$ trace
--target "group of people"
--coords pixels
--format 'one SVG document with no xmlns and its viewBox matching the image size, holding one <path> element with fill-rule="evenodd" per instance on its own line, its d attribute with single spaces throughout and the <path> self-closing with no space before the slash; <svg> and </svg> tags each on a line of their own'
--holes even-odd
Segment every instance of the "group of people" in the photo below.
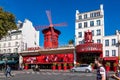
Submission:
<svg viewBox="0 0 120 80">
<path fill-rule="evenodd" d="M 120 64 L 118 64 L 117 69 L 117 70 L 114 74 L 110 75 L 108 75 L 108 72 L 107 72 L 102 64 L 103 64 L 103 59 L 99 57 L 97 58 L 95 58 L 95 63 L 97 66 L 97 76 L 96 80 L 109 80 L 109 78 L 112 78 L 116 80 L 120 80 Z"/>
</svg>

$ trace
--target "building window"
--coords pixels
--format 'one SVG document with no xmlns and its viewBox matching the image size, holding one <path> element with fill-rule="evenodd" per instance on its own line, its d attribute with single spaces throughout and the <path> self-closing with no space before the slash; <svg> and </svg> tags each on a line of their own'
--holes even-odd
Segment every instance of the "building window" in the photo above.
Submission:
<svg viewBox="0 0 120 80">
<path fill-rule="evenodd" d="M 82 37 L 82 32 L 78 32 L 78 36 L 79 38 Z"/>
<path fill-rule="evenodd" d="M 84 22 L 84 27 L 87 27 L 87 22 Z"/>
<path fill-rule="evenodd" d="M 100 26 L 101 23 L 100 20 L 97 20 L 97 26 Z"/>
<path fill-rule="evenodd" d="M 90 26 L 94 26 L 94 21 L 90 21 Z"/>
<path fill-rule="evenodd" d="M 11 45 L 10 41 L 8 44 L 8 47 L 12 46 Z"/>
<path fill-rule="evenodd" d="M 98 12 L 97 11 L 96 16 L 100 16 L 100 12 Z"/>
<path fill-rule="evenodd" d="M 92 32 L 92 36 L 94 36 L 94 30 L 90 31 Z"/>
<path fill-rule="evenodd" d="M 6 47 L 6 43 L 5 42 L 3 47 Z"/>
<path fill-rule="evenodd" d="M 87 18 L 87 14 L 85 14 L 84 17 L 85 20 Z"/>
<path fill-rule="evenodd" d="M 11 49 L 8 49 L 8 53 L 11 53 Z"/>
<path fill-rule="evenodd" d="M 12 36 L 9 36 L 10 40 L 12 40 Z"/>
<path fill-rule="evenodd" d="M 97 36 L 100 35 L 101 35 L 101 30 L 99 28 L 97 31 Z"/>
<path fill-rule="evenodd" d="M 18 35 L 16 35 L 15 39 L 18 39 Z"/>
<path fill-rule="evenodd" d="M 14 52 L 18 52 L 18 48 L 14 48 Z"/>
<path fill-rule="evenodd" d="M 18 46 L 18 42 L 15 42 L 15 46 Z"/>
<path fill-rule="evenodd" d="M 105 46 L 109 46 L 109 40 L 105 40 Z"/>
<path fill-rule="evenodd" d="M 94 17 L 96 17 L 96 13 L 94 13 Z"/>
<path fill-rule="evenodd" d="M 80 21 L 82 19 L 82 15 L 80 15 L 79 18 Z"/>
<path fill-rule="evenodd" d="M 106 50 L 105 52 L 105 56 L 109 56 L 109 50 Z"/>
<path fill-rule="evenodd" d="M 112 56 L 116 56 L 116 50 L 112 50 Z"/>
<path fill-rule="evenodd" d="M 94 17 L 94 13 L 90 13 L 90 17 Z"/>
<path fill-rule="evenodd" d="M 101 43 L 101 39 L 97 39 L 97 43 Z"/>
<path fill-rule="evenodd" d="M 4 53 L 6 53 L 6 49 L 4 49 Z"/>
<path fill-rule="evenodd" d="M 5 41 L 7 41 L 7 37 L 5 37 Z"/>
<path fill-rule="evenodd" d="M 112 39 L 112 46 L 116 45 L 116 39 Z"/>
<path fill-rule="evenodd" d="M 78 28 L 82 28 L 82 23 L 79 23 L 78 26 Z"/>
<path fill-rule="evenodd" d="M 79 41 L 79 44 L 83 44 L 83 41 Z"/>
</svg>

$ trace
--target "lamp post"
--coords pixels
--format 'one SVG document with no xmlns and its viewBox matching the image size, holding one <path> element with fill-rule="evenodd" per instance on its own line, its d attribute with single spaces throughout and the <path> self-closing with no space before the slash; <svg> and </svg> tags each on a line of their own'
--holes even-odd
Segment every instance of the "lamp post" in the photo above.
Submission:
<svg viewBox="0 0 120 80">
<path fill-rule="evenodd" d="M 120 40 L 118 40 L 118 52 L 119 64 L 120 62 Z"/>
</svg>

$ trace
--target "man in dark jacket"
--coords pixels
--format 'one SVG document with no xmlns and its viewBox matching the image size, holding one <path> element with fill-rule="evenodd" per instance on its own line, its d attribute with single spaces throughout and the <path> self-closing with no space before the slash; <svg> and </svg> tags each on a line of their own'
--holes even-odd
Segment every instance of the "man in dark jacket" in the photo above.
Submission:
<svg viewBox="0 0 120 80">
<path fill-rule="evenodd" d="M 5 75 L 7 78 L 9 73 L 9 76 L 13 76 L 11 74 L 11 67 L 8 65 L 7 65 L 5 73 Z"/>
</svg>

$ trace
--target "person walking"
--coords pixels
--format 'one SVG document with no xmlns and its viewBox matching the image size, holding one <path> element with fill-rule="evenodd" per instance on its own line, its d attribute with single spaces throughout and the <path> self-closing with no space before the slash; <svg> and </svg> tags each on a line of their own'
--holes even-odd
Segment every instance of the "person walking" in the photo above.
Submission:
<svg viewBox="0 0 120 80">
<path fill-rule="evenodd" d="M 103 63 L 103 59 L 99 57 L 97 58 L 95 58 L 95 63 L 97 66 L 97 76 L 96 80 L 107 80 L 106 77 L 106 71 L 102 64 Z"/>
<path fill-rule="evenodd" d="M 12 78 L 11 72 L 11 68 L 8 64 L 6 67 L 5 76 L 8 77 L 8 73 L 10 77 L 11 76 Z"/>
</svg>

